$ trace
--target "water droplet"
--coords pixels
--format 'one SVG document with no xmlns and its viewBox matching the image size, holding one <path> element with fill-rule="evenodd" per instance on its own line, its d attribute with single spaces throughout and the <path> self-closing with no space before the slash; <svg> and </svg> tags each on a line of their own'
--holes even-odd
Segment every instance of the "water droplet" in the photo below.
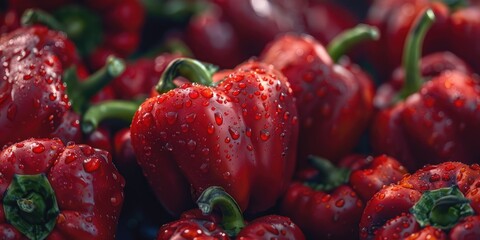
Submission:
<svg viewBox="0 0 480 240">
<path fill-rule="evenodd" d="M 256 234 L 257 236 L 262 237 L 265 235 L 265 230 L 261 229 L 257 231 Z"/>
<path fill-rule="evenodd" d="M 170 124 L 174 124 L 176 122 L 178 114 L 176 113 L 178 112 L 167 112 L 165 115 L 165 117 L 168 123 Z"/>
<path fill-rule="evenodd" d="M 223 178 L 226 179 L 230 178 L 231 177 L 231 173 L 230 172 L 227 172 L 223 173 Z"/>
<path fill-rule="evenodd" d="M 147 112 L 142 115 L 142 121 L 145 126 L 150 127 L 153 125 L 154 118 L 153 117 L 151 113 L 149 112 Z"/>
<path fill-rule="evenodd" d="M 85 145 L 83 145 L 81 149 L 81 150 L 84 154 L 86 156 L 91 156 L 94 152 L 93 148 L 89 146 Z"/>
<path fill-rule="evenodd" d="M 213 134 L 215 129 L 214 130 L 214 125 L 211 123 L 209 123 L 207 127 L 207 130 L 208 134 Z"/>
<path fill-rule="evenodd" d="M 431 182 L 435 182 L 440 180 L 441 179 L 440 175 L 435 173 L 435 175 L 434 173 L 431 177 L 430 175 L 429 181 Z"/>
<path fill-rule="evenodd" d="M 173 147 L 170 143 L 166 143 L 165 145 L 165 149 L 168 151 L 173 151 Z"/>
<path fill-rule="evenodd" d="M 335 202 L 335 206 L 341 208 L 339 207 L 343 207 L 345 204 L 345 200 L 344 199 L 340 199 Z"/>
<path fill-rule="evenodd" d="M 51 93 L 49 94 L 49 98 L 51 101 L 55 101 L 56 99 L 56 94 L 55 93 Z"/>
<path fill-rule="evenodd" d="M 199 95 L 198 91 L 194 90 L 193 90 L 189 93 L 189 97 L 192 99 L 195 99 L 199 97 Z"/>
<path fill-rule="evenodd" d="M 95 171 L 100 167 L 101 161 L 98 157 L 92 157 L 84 160 L 83 165 L 85 171 L 90 173 Z"/>
<path fill-rule="evenodd" d="M 260 137 L 263 141 L 267 141 L 269 139 L 270 135 L 270 134 L 267 130 L 263 129 L 265 130 L 261 130 L 260 133 Z"/>
<path fill-rule="evenodd" d="M 201 95 L 206 98 L 210 98 L 213 97 L 213 93 L 211 89 L 210 88 L 206 88 L 201 91 Z"/>
<path fill-rule="evenodd" d="M 210 149 L 208 148 L 203 148 L 201 151 L 203 155 L 207 156 L 209 153 Z"/>
<path fill-rule="evenodd" d="M 230 129 L 228 129 L 231 136 L 234 140 L 237 140 L 238 139 L 240 135 L 238 131 L 231 127 L 228 128 Z"/>
<path fill-rule="evenodd" d="M 228 137 L 225 138 L 225 143 L 230 143 L 231 139 Z"/>
<path fill-rule="evenodd" d="M 194 151 L 196 147 L 197 143 L 193 140 L 190 140 L 187 144 L 187 146 L 190 151 Z"/>
<path fill-rule="evenodd" d="M 248 127 L 247 126 L 246 131 L 245 133 L 247 137 L 251 137 L 252 133 L 252 129 Z"/>
<path fill-rule="evenodd" d="M 186 122 L 191 123 L 195 121 L 196 115 L 195 113 L 191 113 L 187 115 L 185 119 L 186 119 Z"/>
<path fill-rule="evenodd" d="M 279 234 L 279 230 L 277 228 L 276 229 L 274 225 L 270 224 L 265 224 L 264 226 L 267 231 L 275 235 L 278 235 Z"/>
<path fill-rule="evenodd" d="M 39 143 L 34 143 L 32 149 L 33 152 L 38 154 L 44 152 L 45 150 L 45 148 L 43 144 Z"/>
<path fill-rule="evenodd" d="M 67 163 L 67 164 L 72 162 L 76 160 L 76 156 L 74 152 L 68 152 L 66 155 L 65 159 L 65 163 Z"/>
<path fill-rule="evenodd" d="M 217 125 L 222 125 L 223 121 L 223 115 L 222 117 L 221 113 L 217 112 L 215 113 L 214 114 L 215 121 Z"/>
<path fill-rule="evenodd" d="M 32 79 L 33 76 L 31 74 L 27 74 L 23 76 L 24 81 L 25 80 L 29 80 Z"/>
</svg>

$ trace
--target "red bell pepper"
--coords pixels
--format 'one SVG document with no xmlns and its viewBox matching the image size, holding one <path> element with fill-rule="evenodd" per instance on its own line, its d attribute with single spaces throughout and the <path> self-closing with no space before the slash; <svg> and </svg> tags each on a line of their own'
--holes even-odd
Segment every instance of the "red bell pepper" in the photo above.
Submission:
<svg viewBox="0 0 480 240">
<path fill-rule="evenodd" d="M 217 185 L 222 187 L 237 200 L 242 210 L 246 210 L 251 213 L 263 211 L 273 206 L 288 185 L 295 167 L 296 146 L 298 134 L 297 111 L 289 84 L 283 75 L 270 66 L 252 61 L 241 65 L 219 83 L 213 83 L 208 69 L 202 64 L 194 60 L 181 58 L 171 63 L 160 80 L 157 90 L 163 94 L 146 100 L 135 114 L 131 127 L 132 142 L 138 161 L 162 205 L 172 214 L 177 215 L 191 207 L 194 201 L 204 189 L 211 185 Z M 172 83 L 173 79 L 180 75 L 195 83 L 187 83 L 178 88 Z"/>
<path fill-rule="evenodd" d="M 382 38 L 379 44 L 372 44 L 372 48 L 370 52 L 376 67 L 381 73 L 381 80 L 388 76 L 392 70 L 401 64 L 402 58 L 402 49 L 398 46 L 404 46 L 409 30 L 412 26 L 417 16 L 423 12 L 426 8 L 431 8 L 437 17 L 437 21 L 427 35 L 423 47 L 423 53 L 426 54 L 441 51 L 451 51 L 465 60 L 473 67 L 476 72 L 480 72 L 480 64 L 477 60 L 480 50 L 480 45 L 477 40 L 480 38 L 480 9 L 475 4 L 465 0 L 460 0 L 450 1 L 444 0 L 440 1 L 426 0 L 375 0 L 368 13 L 366 23 L 372 25 L 376 26 L 381 30 Z"/>
<path fill-rule="evenodd" d="M 216 6 L 213 5 L 206 10 L 192 17 L 188 25 L 186 32 L 185 40 L 191 50 L 197 59 L 217 65 L 223 68 L 232 68 L 249 57 L 249 55 L 244 51 L 242 51 L 242 43 L 236 30 L 228 20 L 223 12 Z"/>
<path fill-rule="evenodd" d="M 468 165 L 458 162 L 447 162 L 436 165 L 429 165 L 404 178 L 397 184 L 386 187 L 377 192 L 365 207 L 360 224 L 360 239 L 480 239 L 480 217 L 478 213 L 480 209 L 480 195 L 479 186 L 480 168 L 478 164 Z"/>
<path fill-rule="evenodd" d="M 417 22 L 412 30 L 406 45 L 404 59 L 405 81 L 400 91 L 394 92 L 392 86 L 380 87 L 375 103 L 380 110 L 374 120 L 371 137 L 373 147 L 375 152 L 388 154 L 396 158 L 410 170 L 418 169 L 429 163 L 438 163 L 446 161 L 459 161 L 467 163 L 477 162 L 480 155 L 480 151 L 474 144 L 476 137 L 480 131 L 477 123 L 480 119 L 476 109 L 480 101 L 479 84 L 469 72 L 466 66 L 448 54 L 437 55 L 434 65 L 423 65 L 423 72 L 429 75 L 435 75 L 427 82 L 423 82 L 418 65 L 420 50 L 421 40 L 434 18 L 433 11 L 427 11 Z"/>
<path fill-rule="evenodd" d="M 79 83 L 75 66 L 82 67 L 74 46 L 63 34 L 40 26 L 21 28 L 0 37 L 0 47 L 2 51 L 0 55 L 3 71 L 1 80 L 0 97 L 0 130 L 2 134 L 0 138 L 0 146 L 32 137 L 58 137 L 67 142 L 72 140 L 79 141 L 76 137 L 81 136 L 74 129 L 79 129 L 78 116 L 70 112 L 70 107 L 80 113 L 88 106 L 88 101 L 99 89 L 123 71 L 123 63 L 117 59 L 110 59 L 108 65 L 88 79 Z M 68 85 L 66 89 L 64 83 Z"/>
<path fill-rule="evenodd" d="M 365 130 L 373 113 L 373 102 L 374 88 L 370 77 L 357 66 L 349 63 L 345 64 L 336 64 L 347 48 L 362 40 L 378 38 L 377 31 L 367 26 L 361 25 L 359 27 L 346 32 L 330 43 L 328 53 L 321 44 L 309 36 L 286 35 L 269 44 L 261 55 L 260 60 L 266 63 L 271 64 L 282 72 L 288 79 L 291 84 L 299 113 L 300 128 L 299 161 L 300 168 L 306 165 L 306 157 L 311 154 L 323 157 L 335 162 L 352 150 Z"/>
<path fill-rule="evenodd" d="M 109 55 L 114 55 L 120 57 L 126 57 L 133 53 L 139 45 L 140 41 L 140 32 L 142 28 L 145 16 L 143 7 L 139 0 L 121 0 L 113 2 L 104 0 L 100 1 L 67 1 L 53 2 L 49 1 L 9 0 L 9 8 L 15 11 L 19 14 L 32 14 L 30 8 L 42 9 L 53 15 L 45 17 L 47 13 L 40 10 L 35 10 L 33 14 L 43 15 L 34 21 L 39 21 L 52 27 L 57 30 L 65 32 L 78 48 L 81 55 L 89 61 L 89 65 L 95 70 L 101 68 Z M 105 55 L 101 54 L 103 52 L 109 52 Z"/>
<path fill-rule="evenodd" d="M 170 223 L 164 224 L 158 232 L 157 240 L 180 239 L 192 240 L 197 239 L 256 239 L 261 240 L 278 239 L 301 240 L 305 239 L 302 232 L 289 218 L 276 215 L 270 215 L 261 217 L 254 220 L 247 224 L 244 220 L 240 208 L 233 197 L 224 191 L 221 187 L 210 187 L 203 191 L 197 201 L 199 209 L 190 210 L 182 215 L 181 219 Z M 220 216 L 213 215 L 216 209 L 220 210 Z"/>
<path fill-rule="evenodd" d="M 385 186 L 398 181 L 407 173 L 405 168 L 396 160 L 385 155 L 377 157 L 368 157 L 352 156 L 344 158 L 340 163 L 340 167 L 336 167 L 327 160 L 315 157 L 310 158 L 316 168 L 315 174 L 309 173 L 309 177 L 292 183 L 283 198 L 279 212 L 292 219 L 304 232 L 310 239 L 351 239 L 359 234 L 358 226 L 365 203 L 379 190 Z"/>
<path fill-rule="evenodd" d="M 243 51 L 248 51 L 248 56 L 257 55 L 267 43 L 275 39 L 278 34 L 289 32 L 295 32 L 300 33 L 305 31 L 302 13 L 308 4 L 305 0 L 297 0 L 293 1 L 287 0 L 275 0 L 255 2 L 251 1 L 223 0 L 213 0 L 221 9 L 238 34 L 240 39 L 240 43 L 244 44 Z"/>
<path fill-rule="evenodd" d="M 30 139 L 12 145 L 0 152 L 0 192 L 0 239 L 114 239 L 116 227 L 123 201 L 123 189 L 125 182 L 112 163 L 110 154 L 102 150 L 94 149 L 87 145 L 80 145 L 70 144 L 66 146 L 59 140 L 41 139 Z"/>
<path fill-rule="evenodd" d="M 357 25 L 358 21 L 350 11 L 337 4 L 333 1 L 322 1 L 310 0 L 308 6 L 302 12 L 305 20 L 306 32 L 314 37 L 316 40 L 325 45 L 332 41 L 335 37 L 345 30 L 355 27 Z"/>
</svg>

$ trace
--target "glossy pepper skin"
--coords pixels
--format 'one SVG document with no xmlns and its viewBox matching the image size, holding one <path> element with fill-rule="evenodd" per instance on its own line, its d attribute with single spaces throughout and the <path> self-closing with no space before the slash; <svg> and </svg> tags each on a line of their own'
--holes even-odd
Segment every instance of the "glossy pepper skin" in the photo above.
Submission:
<svg viewBox="0 0 480 240">
<path fill-rule="evenodd" d="M 480 65 L 477 60 L 480 50 L 480 45 L 477 40 L 480 36 L 480 8 L 474 3 L 466 0 L 452 1 L 408 0 L 378 0 L 373 2 L 369 10 L 366 21 L 368 24 L 376 26 L 381 30 L 382 38 L 378 44 L 372 44 L 371 55 L 376 67 L 380 72 L 381 80 L 387 79 L 392 70 L 401 64 L 402 58 L 402 50 L 397 46 L 404 46 L 405 40 L 417 16 L 423 12 L 426 8 L 431 8 L 437 17 L 437 20 L 427 35 L 423 47 L 423 53 L 427 54 L 439 51 L 451 51 L 472 66 L 476 72 L 480 72 Z M 385 54 L 390 57 L 385 58 Z"/>
<path fill-rule="evenodd" d="M 422 42 L 417 38 L 415 46 L 411 45 L 406 46 L 410 51 L 405 58 L 405 80 L 401 88 L 395 93 L 395 84 L 384 85 L 379 88 L 375 101 L 376 106 L 379 110 L 374 120 L 371 137 L 374 151 L 385 153 L 397 158 L 410 170 L 420 169 L 423 165 L 455 160 L 467 163 L 477 162 L 480 153 L 474 143 L 479 129 L 477 124 L 479 117 L 476 110 L 480 101 L 480 95 L 478 82 L 473 75 L 469 74 L 469 68 L 462 61 L 448 53 L 438 53 L 425 60 L 431 61 L 432 65 L 427 62 L 423 63 L 420 70 L 417 64 L 420 55 L 418 45 Z M 417 33 L 422 26 L 426 30 L 428 23 L 434 18 L 429 18 L 429 14 L 425 14 L 418 20 Z M 420 73 L 432 76 L 428 82 L 422 82 Z M 411 41 L 415 41 L 412 34 Z"/>
<path fill-rule="evenodd" d="M 110 155 L 105 151 L 92 148 L 87 145 L 64 145 L 60 140 L 44 139 L 30 139 L 13 144 L 0 153 L 0 193 L 1 198 L 0 223 L 0 238 L 7 239 L 47 239 L 114 239 L 116 226 L 122 205 L 124 180 L 112 163 Z M 34 226 L 38 231 L 27 230 Z M 19 225 L 27 222 L 26 226 Z"/>
<path fill-rule="evenodd" d="M 311 37 L 288 34 L 277 39 L 266 47 L 260 56 L 260 60 L 277 68 L 285 75 L 292 86 L 299 114 L 300 132 L 299 157 L 299 167 L 306 166 L 305 160 L 309 154 L 323 157 L 335 162 L 352 150 L 367 127 L 373 112 L 373 100 L 374 90 L 373 83 L 368 75 L 356 65 L 350 63 L 342 64 L 334 63 L 342 54 L 335 53 L 335 59 L 333 59 L 322 45 Z M 376 35 L 367 27 L 361 27 L 358 29 L 370 36 Z"/>
<path fill-rule="evenodd" d="M 206 189 L 202 194 L 197 201 L 199 209 L 193 209 L 184 213 L 179 220 L 165 224 L 161 227 L 157 236 L 157 240 L 180 239 L 190 240 L 199 239 L 221 239 L 225 240 L 230 239 L 257 239 L 261 240 L 274 239 L 304 240 L 305 238 L 302 232 L 289 218 L 276 215 L 269 215 L 257 218 L 246 224 L 243 218 L 240 209 L 233 198 L 221 188 L 213 186 Z M 220 211 L 220 216 L 218 216 L 212 211 L 215 209 Z"/>
<path fill-rule="evenodd" d="M 428 235 L 437 239 L 476 239 L 480 237 L 479 225 L 480 219 L 478 215 L 480 199 L 479 188 L 480 167 L 478 164 L 468 165 L 458 162 L 446 162 L 436 165 L 429 165 L 404 178 L 397 184 L 391 185 L 382 189 L 373 196 L 366 206 L 360 224 L 360 239 L 428 239 Z"/>
<path fill-rule="evenodd" d="M 77 113 L 71 112 L 70 108 L 80 112 L 88 103 L 88 99 L 94 95 L 104 85 L 111 79 L 123 71 L 123 64 L 111 58 L 108 65 L 97 74 L 81 83 L 77 80 L 84 71 L 83 66 L 72 42 L 68 40 L 64 34 L 41 26 L 33 26 L 20 28 L 0 38 L 0 43 L 2 51 L 0 55 L 2 65 L 0 69 L 2 76 L 0 91 L 0 128 L 3 134 L 0 138 L 0 146 L 32 137 L 58 137 L 66 142 L 75 141 L 80 142 L 79 126 Z M 65 87 L 64 82 L 70 87 Z"/>
<path fill-rule="evenodd" d="M 351 239 L 359 234 L 358 227 L 364 206 L 369 199 L 379 190 L 385 186 L 398 181 L 407 173 L 406 169 L 396 160 L 385 155 L 375 157 L 365 157 L 354 155 L 343 158 L 340 162 L 340 167 L 336 167 L 327 160 L 313 157 L 316 170 L 312 175 L 311 170 L 302 170 L 308 173 L 308 177 L 300 179 L 292 183 L 284 196 L 280 206 L 280 213 L 285 216 L 290 217 L 304 232 L 310 239 Z M 307 175 L 301 172 L 297 175 Z"/>
<path fill-rule="evenodd" d="M 32 137 L 48 137 L 62 123 L 64 115 L 70 108 L 66 91 L 61 78 L 64 68 L 79 60 L 75 52 L 74 45 L 62 34 L 43 27 L 30 27 L 28 28 L 21 28 L 0 38 L 1 60 L 0 73 L 2 77 L 0 87 L 0 127 L 2 134 L 0 138 L 0 146 Z"/>
<path fill-rule="evenodd" d="M 289 84 L 283 75 L 272 67 L 253 61 L 240 65 L 220 83 L 213 84 L 205 66 L 190 59 L 178 59 L 170 64 L 156 89 L 164 94 L 146 100 L 135 114 L 131 126 L 132 142 L 138 161 L 158 198 L 162 204 L 171 214 L 178 215 L 192 206 L 193 202 L 205 188 L 214 184 L 222 187 L 237 200 L 242 209 L 252 213 L 266 210 L 274 205 L 279 196 L 285 191 L 295 168 L 296 145 L 298 134 L 297 111 Z M 194 82 L 185 84 L 178 88 L 174 88 L 173 79 L 180 75 Z"/>
</svg>

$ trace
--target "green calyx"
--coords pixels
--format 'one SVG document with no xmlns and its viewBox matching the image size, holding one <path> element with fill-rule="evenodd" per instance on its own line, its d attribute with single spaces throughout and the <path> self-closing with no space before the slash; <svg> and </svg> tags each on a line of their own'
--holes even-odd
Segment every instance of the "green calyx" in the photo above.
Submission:
<svg viewBox="0 0 480 240">
<path fill-rule="evenodd" d="M 223 188 L 216 186 L 212 186 L 203 191 L 197 201 L 197 204 L 202 213 L 206 215 L 211 214 L 214 209 L 217 208 L 221 211 L 221 218 L 222 220 L 220 224 L 227 234 L 231 237 L 235 237 L 241 230 L 245 225 L 241 210 L 237 203 L 232 196 L 227 193 Z"/>
<path fill-rule="evenodd" d="M 409 211 L 415 216 L 418 223 L 423 227 L 430 225 L 437 228 L 447 230 L 453 227 L 461 220 L 466 217 L 474 214 L 474 209 L 470 206 L 470 202 L 462 193 L 457 186 L 453 186 L 424 192 L 420 199 Z"/>
<path fill-rule="evenodd" d="M 213 86 L 212 75 L 219 69 L 215 66 L 210 64 L 206 64 L 191 58 L 177 58 L 169 64 L 160 79 L 156 86 L 157 93 L 165 93 L 175 88 L 174 79 L 181 76 L 192 82 L 200 84 L 206 86 Z"/>
<path fill-rule="evenodd" d="M 38 174 L 36 175 L 15 175 L 3 198 L 3 204 L 6 220 L 19 231 L 30 239 L 35 240 L 41 240 L 46 238 L 54 228 L 59 211 L 58 205 L 56 199 L 55 194 L 48 180 L 44 174 Z"/>
<path fill-rule="evenodd" d="M 317 191 L 323 191 L 328 192 L 344 184 L 348 183 L 351 174 L 351 170 L 346 168 L 339 168 L 335 166 L 328 160 L 320 157 L 314 156 L 309 156 L 308 159 L 309 161 L 318 172 L 318 174 L 316 178 L 303 184 L 306 185 Z"/>
<path fill-rule="evenodd" d="M 420 89 L 423 84 L 423 81 L 420 70 L 420 60 L 421 58 L 423 41 L 425 37 L 427 32 L 435 21 L 435 17 L 434 13 L 431 9 L 427 9 L 423 14 L 420 19 L 417 20 L 412 27 L 406 39 L 403 52 L 403 63 L 402 63 L 405 73 L 405 81 L 403 86 L 401 90 L 397 96 L 396 95 L 395 101 L 403 100 Z"/>
<path fill-rule="evenodd" d="M 114 79 L 124 72 L 125 68 L 125 64 L 123 60 L 112 56 L 109 56 L 104 67 L 98 70 L 86 79 L 82 81 L 78 79 L 76 68 L 75 66 L 69 68 L 64 71 L 63 80 L 67 85 L 67 94 L 72 104 L 72 109 L 78 113 L 82 113 L 87 109 L 90 99 Z"/>
<path fill-rule="evenodd" d="M 362 42 L 367 41 L 377 40 L 380 38 L 380 34 L 379 30 L 375 27 L 364 24 L 360 24 L 355 27 L 351 29 L 346 30 L 341 33 L 332 40 L 327 47 L 327 51 L 334 62 L 338 62 L 339 59 L 348 51 L 353 47 L 357 45 Z"/>
<path fill-rule="evenodd" d="M 115 119 L 124 121 L 130 123 L 135 113 L 139 107 L 141 103 L 140 101 L 129 101 L 113 100 L 100 103 L 92 106 L 88 108 L 83 117 L 82 124 L 82 131 L 87 134 L 93 132 L 98 126 L 102 121 L 109 119 Z"/>
<path fill-rule="evenodd" d="M 467 7 L 469 5 L 467 0 L 439 0 L 449 7 L 453 11 L 458 9 L 461 8 Z"/>
<path fill-rule="evenodd" d="M 64 32 L 74 42 L 82 56 L 86 56 L 98 47 L 97 46 L 102 42 L 102 23 L 100 17 L 86 8 L 75 5 L 70 5 L 61 8 L 55 12 L 52 15 L 40 9 L 28 9 L 22 16 L 22 25 L 31 25 L 37 23 L 45 25 L 51 29 Z"/>
</svg>

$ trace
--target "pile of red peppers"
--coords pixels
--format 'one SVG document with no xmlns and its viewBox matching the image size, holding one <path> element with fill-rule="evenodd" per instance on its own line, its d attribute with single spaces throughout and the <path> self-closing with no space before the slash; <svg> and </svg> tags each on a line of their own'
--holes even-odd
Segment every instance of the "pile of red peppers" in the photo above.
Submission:
<svg viewBox="0 0 480 240">
<path fill-rule="evenodd" d="M 368 1 L 272 0 L 239 1 L 235 0 L 57 0 L 51 1 L 5 0 L 0 6 L 0 240 L 113 239 L 187 239 L 272 239 L 293 240 L 316 239 L 480 239 L 480 99 L 480 0 L 372 0 Z"/>
</svg>

